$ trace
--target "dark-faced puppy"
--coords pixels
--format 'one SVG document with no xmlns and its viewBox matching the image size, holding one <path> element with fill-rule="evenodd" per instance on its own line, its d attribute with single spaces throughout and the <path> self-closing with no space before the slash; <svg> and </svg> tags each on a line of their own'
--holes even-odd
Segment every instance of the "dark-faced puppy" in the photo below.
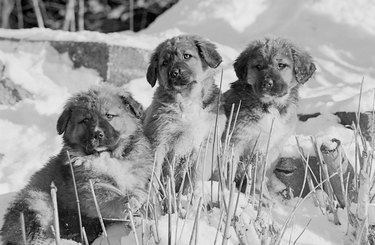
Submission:
<svg viewBox="0 0 375 245">
<path fill-rule="evenodd" d="M 187 35 L 182 35 L 164 41 L 156 48 L 151 58 L 147 74 L 147 80 L 153 87 L 158 80 L 159 85 L 154 95 L 152 103 L 146 112 L 146 116 L 143 124 L 146 136 L 150 139 L 156 153 L 156 172 L 159 177 L 163 166 L 166 174 L 170 174 L 171 165 L 175 165 L 172 170 L 176 181 L 176 190 L 179 190 L 185 175 L 189 170 L 192 184 L 198 179 L 208 179 L 210 175 L 212 145 L 206 143 L 212 141 L 214 124 L 217 112 L 219 112 L 217 129 L 220 136 L 225 126 L 225 116 L 222 108 L 217 108 L 220 91 L 214 82 L 214 69 L 218 67 L 222 60 L 216 49 L 215 45 L 197 36 Z M 206 145 L 211 146 L 206 149 Z"/>
<path fill-rule="evenodd" d="M 274 162 L 279 154 L 279 150 L 282 145 L 283 141 L 293 134 L 297 120 L 298 89 L 301 85 L 308 81 L 316 69 L 311 57 L 308 53 L 300 49 L 288 40 L 280 38 L 271 39 L 267 38 L 265 39 L 252 42 L 239 56 L 234 63 L 234 67 L 238 80 L 232 84 L 230 89 L 224 94 L 225 108 L 226 115 L 228 116 L 230 112 L 232 104 L 236 104 L 236 108 L 241 103 L 238 117 L 231 140 L 234 145 L 235 153 L 237 160 L 243 160 L 248 158 L 255 145 L 255 152 L 265 155 L 267 148 L 268 139 L 270 138 L 268 154 L 267 169 L 273 168 L 269 165 Z M 273 121 L 272 136 L 269 135 Z"/>
<path fill-rule="evenodd" d="M 89 241 L 92 242 L 101 232 L 100 224 L 97 215 L 90 186 L 89 179 L 93 181 L 96 196 L 103 218 L 123 218 L 125 209 L 128 204 L 141 203 L 145 200 L 147 187 L 153 164 L 150 144 L 143 134 L 140 120 L 142 108 L 129 94 L 107 85 L 74 95 L 66 104 L 63 112 L 57 122 L 58 133 L 63 135 L 64 146 L 59 154 L 51 159 L 43 168 L 33 175 L 27 186 L 19 192 L 15 200 L 10 206 L 5 216 L 1 233 L 3 244 L 23 244 L 19 218 L 22 211 L 25 217 L 26 235 L 28 244 L 50 244 L 54 238 L 51 226 L 53 222 L 53 212 L 50 194 L 50 187 L 52 180 L 58 189 L 57 194 L 60 229 L 62 238 L 80 241 L 80 232 L 74 187 L 67 154 L 67 150 L 72 158 L 77 160 L 73 165 L 82 215 L 82 219 Z M 111 187 L 118 192 L 110 191 Z"/>
</svg>

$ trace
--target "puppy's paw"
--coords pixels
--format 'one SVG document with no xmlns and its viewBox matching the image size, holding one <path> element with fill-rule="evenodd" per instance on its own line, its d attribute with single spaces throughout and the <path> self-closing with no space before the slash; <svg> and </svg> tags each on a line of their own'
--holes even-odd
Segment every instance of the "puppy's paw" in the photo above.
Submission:
<svg viewBox="0 0 375 245">
<path fill-rule="evenodd" d="M 73 167 L 86 166 L 86 167 L 88 166 L 90 162 L 92 162 L 94 157 L 90 155 L 91 156 L 85 156 L 75 157 L 71 159 L 71 160 Z"/>
<path fill-rule="evenodd" d="M 123 151 L 124 153 L 124 147 L 117 147 L 116 149 L 112 151 L 111 156 L 114 158 L 120 159 L 124 158 Z"/>
<path fill-rule="evenodd" d="M 128 203 L 128 207 L 132 213 L 138 212 L 142 206 L 141 202 L 136 198 L 134 197 L 130 197 Z"/>
</svg>

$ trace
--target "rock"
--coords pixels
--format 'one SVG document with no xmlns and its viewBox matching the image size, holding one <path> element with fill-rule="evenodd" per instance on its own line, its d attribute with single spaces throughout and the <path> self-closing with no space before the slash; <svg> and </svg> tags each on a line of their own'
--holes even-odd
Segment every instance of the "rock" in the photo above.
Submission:
<svg viewBox="0 0 375 245">
<path fill-rule="evenodd" d="M 60 53 L 68 53 L 70 58 L 73 62 L 75 67 L 79 67 L 83 66 L 97 70 L 99 74 L 103 79 L 105 81 L 118 85 L 122 85 L 135 78 L 145 76 L 147 68 L 150 52 L 148 51 L 136 48 L 112 45 L 108 45 L 104 43 L 92 42 L 72 42 L 54 41 L 50 44 Z"/>
<path fill-rule="evenodd" d="M 374 132 L 371 132 L 371 129 L 374 124 L 374 120 L 372 114 L 372 112 L 368 111 L 369 112 L 360 113 L 359 124 L 361 130 L 363 135 L 366 139 L 367 140 L 371 142 L 372 138 L 372 136 Z M 337 115 L 340 119 L 341 123 L 345 126 L 352 126 L 353 122 L 357 125 L 357 119 L 356 112 L 336 112 L 335 115 Z"/>
<path fill-rule="evenodd" d="M 277 178 L 289 188 L 292 190 L 293 196 L 300 196 L 301 191 L 304 198 L 310 191 L 309 187 L 307 183 L 304 185 L 305 171 L 305 167 L 302 159 L 300 158 L 283 157 L 279 159 L 274 172 Z M 328 149 L 324 144 L 321 149 L 325 164 L 327 164 L 328 174 L 330 176 L 337 172 L 339 173 L 341 167 L 343 172 L 344 182 L 344 188 L 346 188 L 346 182 L 349 181 L 348 187 L 349 189 L 348 193 L 351 200 L 356 202 L 355 194 L 353 191 L 353 187 L 354 169 L 346 157 L 341 145 L 338 143 L 336 148 Z M 320 164 L 318 158 L 310 155 L 308 164 L 313 173 L 312 180 L 315 187 L 325 178 L 320 169 Z M 341 187 L 340 175 L 336 175 L 331 178 L 331 184 L 335 195 L 341 207 L 345 207 L 345 201 L 344 194 Z M 302 191 L 303 184 L 304 187 Z"/>
<path fill-rule="evenodd" d="M 18 102 L 26 98 L 29 98 L 33 97 L 31 93 L 20 86 L 14 83 L 14 82 L 7 78 L 4 77 L 0 79 L 0 104 L 5 105 L 14 105 Z"/>
<path fill-rule="evenodd" d="M 25 43 L 42 43 L 42 45 L 50 45 L 62 54 L 66 52 L 71 60 L 72 60 L 74 68 L 84 67 L 96 70 L 103 81 L 119 85 L 123 85 L 136 78 L 145 77 L 146 72 L 149 60 L 150 51 L 138 48 L 115 45 L 109 45 L 105 43 L 93 42 L 60 41 L 40 41 L 22 40 L 5 38 L 0 38 L 0 42 L 4 40 L 5 41 L 19 42 L 19 46 Z"/>
<path fill-rule="evenodd" d="M 53 47 L 60 53 L 68 53 L 69 57 L 73 62 L 75 68 L 78 68 L 82 66 L 88 68 L 92 68 L 98 71 L 99 75 L 104 79 L 107 79 L 108 61 L 109 54 L 107 45 L 103 43 L 93 42 L 83 42 L 61 41 L 51 41 L 50 43 L 52 47 Z"/>
<path fill-rule="evenodd" d="M 109 48 L 109 58 L 107 66 L 108 67 L 107 74 L 107 81 L 115 84 L 120 85 L 126 83 L 135 78 L 144 77 L 146 73 L 149 61 L 150 51 L 139 49 L 127 47 L 118 46 L 110 45 Z"/>
<path fill-rule="evenodd" d="M 301 190 L 302 192 L 302 197 L 304 197 L 310 192 L 307 182 L 302 190 L 304 184 L 305 169 L 303 161 L 301 158 L 294 158 L 284 157 L 279 159 L 274 172 L 277 178 L 288 187 L 292 189 L 293 196 L 300 196 Z M 309 165 L 313 172 L 314 176 L 312 178 L 314 186 L 316 186 L 320 179 L 320 174 L 318 162 L 317 158 L 313 156 L 309 156 Z"/>
</svg>

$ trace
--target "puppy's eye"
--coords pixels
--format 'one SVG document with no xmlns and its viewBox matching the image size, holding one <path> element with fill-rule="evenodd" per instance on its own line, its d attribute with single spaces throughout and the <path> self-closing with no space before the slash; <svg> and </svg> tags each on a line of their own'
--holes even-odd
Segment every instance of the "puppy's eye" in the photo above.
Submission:
<svg viewBox="0 0 375 245">
<path fill-rule="evenodd" d="M 165 59 L 162 63 L 162 66 L 164 66 L 168 65 L 168 61 L 166 60 Z"/>
<path fill-rule="evenodd" d="M 258 64 L 258 65 L 253 66 L 258 70 L 261 70 L 262 68 L 262 66 Z"/>
<path fill-rule="evenodd" d="M 85 118 L 80 121 L 78 122 L 81 124 L 87 124 L 89 122 L 89 118 Z"/>
<path fill-rule="evenodd" d="M 116 115 L 107 113 L 106 115 L 105 115 L 108 121 L 111 121 L 114 117 L 118 116 Z"/>
<path fill-rule="evenodd" d="M 278 63 L 278 69 L 281 70 L 283 70 L 286 66 L 287 68 L 287 64 L 282 63 Z"/>
<path fill-rule="evenodd" d="M 189 54 L 184 54 L 183 57 L 186 61 L 187 60 L 191 58 L 193 56 Z"/>
</svg>

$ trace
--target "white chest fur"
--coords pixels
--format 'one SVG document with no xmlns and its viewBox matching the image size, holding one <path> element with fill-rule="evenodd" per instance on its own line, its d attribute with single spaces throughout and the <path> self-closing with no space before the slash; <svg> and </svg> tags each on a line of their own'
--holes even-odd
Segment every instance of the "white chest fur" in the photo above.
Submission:
<svg viewBox="0 0 375 245">
<path fill-rule="evenodd" d="M 295 107 L 288 109 L 286 113 L 281 115 L 276 108 L 270 108 L 268 113 L 264 114 L 260 120 L 256 122 L 251 122 L 245 125 L 238 134 L 239 142 L 238 150 L 240 155 L 246 155 L 250 153 L 256 143 L 256 151 L 257 151 L 263 154 L 266 153 L 268 140 L 269 142 L 269 152 L 271 156 L 270 160 L 278 155 L 278 150 L 283 144 L 283 140 L 286 140 L 295 131 L 295 127 L 297 118 Z M 259 135 L 258 143 L 255 141 Z M 272 126 L 272 132 L 270 131 Z"/>
<path fill-rule="evenodd" d="M 190 153 L 193 149 L 198 150 L 201 146 L 204 147 L 203 145 L 208 137 L 213 135 L 214 126 L 215 124 L 216 114 L 212 112 L 205 108 L 202 108 L 202 104 L 194 101 L 188 100 L 184 100 L 183 103 L 180 103 L 181 107 L 181 111 L 179 121 L 181 127 L 183 132 L 178 140 L 176 145 L 174 146 L 174 150 L 177 155 L 185 155 Z M 224 127 L 225 117 L 224 115 L 221 115 L 219 119 L 220 124 L 218 127 L 218 132 L 222 132 Z"/>
</svg>

